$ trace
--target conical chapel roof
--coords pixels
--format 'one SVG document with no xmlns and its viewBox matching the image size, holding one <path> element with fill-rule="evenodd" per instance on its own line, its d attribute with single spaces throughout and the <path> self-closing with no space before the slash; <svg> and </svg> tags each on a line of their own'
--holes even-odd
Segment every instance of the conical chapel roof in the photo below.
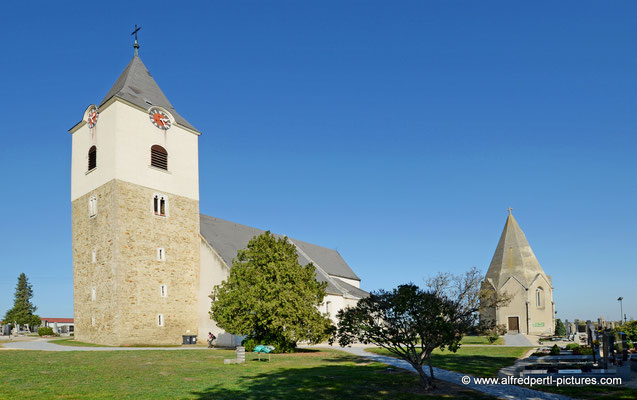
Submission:
<svg viewBox="0 0 637 400">
<path fill-rule="evenodd" d="M 517 279 L 527 290 L 539 274 L 545 277 L 548 282 L 550 282 L 539 263 L 527 240 L 525 235 L 510 211 L 494 255 L 487 272 L 486 279 L 491 281 L 495 288 L 499 289 L 511 278 Z"/>
<path fill-rule="evenodd" d="M 113 97 L 117 97 L 127 101 L 145 109 L 147 109 L 152 106 L 158 106 L 164 108 L 173 115 L 177 123 L 192 130 L 199 131 L 178 114 L 157 84 L 148 70 L 139 57 L 136 54 L 132 59 L 99 105 L 101 106 Z"/>
</svg>

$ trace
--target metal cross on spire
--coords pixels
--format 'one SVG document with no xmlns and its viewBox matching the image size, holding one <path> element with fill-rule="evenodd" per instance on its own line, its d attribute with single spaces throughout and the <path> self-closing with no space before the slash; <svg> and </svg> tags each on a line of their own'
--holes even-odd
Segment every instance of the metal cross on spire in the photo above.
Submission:
<svg viewBox="0 0 637 400">
<path fill-rule="evenodd" d="M 510 208 L 507 209 L 510 215 L 512 214 L 512 212 L 513 208 L 508 207 Z"/>
<path fill-rule="evenodd" d="M 130 34 L 135 36 L 134 48 L 135 50 L 135 56 L 137 56 L 139 47 L 137 34 L 138 32 L 141 28 L 141 25 L 139 28 L 135 23 L 135 30 Z"/>
</svg>

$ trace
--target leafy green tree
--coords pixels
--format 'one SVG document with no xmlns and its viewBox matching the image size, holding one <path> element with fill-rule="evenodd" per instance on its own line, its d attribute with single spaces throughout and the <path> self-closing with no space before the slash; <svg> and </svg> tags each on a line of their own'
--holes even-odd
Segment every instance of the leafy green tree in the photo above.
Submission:
<svg viewBox="0 0 637 400">
<path fill-rule="evenodd" d="M 559 336 L 562 337 L 566 335 L 566 328 L 561 319 L 557 318 L 555 322 L 555 336 Z"/>
<path fill-rule="evenodd" d="M 633 320 L 632 320 L 620 325 L 613 330 L 616 332 L 622 332 L 626 333 L 627 337 L 633 342 L 637 342 L 637 321 Z"/>
<path fill-rule="evenodd" d="M 315 278 L 315 269 L 312 263 L 305 266 L 299 264 L 295 246 L 288 241 L 286 237 L 278 239 L 268 231 L 251 239 L 246 248 L 239 251 L 233 262 L 228 279 L 214 287 L 211 297 L 213 301 L 210 314 L 220 327 L 230 333 L 244 335 L 261 344 L 274 345 L 279 352 L 292 352 L 300 340 L 316 343 L 326 340 L 331 329 L 331 321 L 327 316 L 319 312 L 317 307 L 323 302 L 327 283 L 318 283 Z"/>
<path fill-rule="evenodd" d="M 411 283 L 399 286 L 391 291 L 380 290 L 371 293 L 369 297 L 360 300 L 355 307 L 341 310 L 337 315 L 339 322 L 334 337 L 342 347 L 357 342 L 367 344 L 371 343 L 386 349 L 398 357 L 408 362 L 418 373 L 421 385 L 425 390 L 433 388 L 434 376 L 431 355 L 436 348 L 445 349 L 455 352 L 460 346 L 460 342 L 464 334 L 475 328 L 478 310 L 481 306 L 495 306 L 504 305 L 509 300 L 482 288 L 483 278 L 475 268 L 460 277 L 447 274 L 440 274 L 427 282 L 427 289 L 422 289 Z M 425 362 L 429 367 L 429 376 L 423 369 Z"/>
<path fill-rule="evenodd" d="M 19 325 L 28 325 L 31 327 L 40 325 L 41 321 L 40 317 L 34 314 L 37 309 L 38 308 L 31 303 L 31 299 L 33 296 L 33 291 L 32 286 L 29 282 L 25 274 L 21 273 L 18 278 L 18 282 L 14 294 L 14 303 L 13 308 L 6 312 L 4 319 L 5 323 L 16 323 Z"/>
</svg>

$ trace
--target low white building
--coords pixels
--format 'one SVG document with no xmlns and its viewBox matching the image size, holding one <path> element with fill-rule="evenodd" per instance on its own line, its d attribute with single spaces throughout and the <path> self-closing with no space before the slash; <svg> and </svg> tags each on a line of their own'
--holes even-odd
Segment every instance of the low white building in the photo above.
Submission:
<svg viewBox="0 0 637 400">
<path fill-rule="evenodd" d="M 62 335 L 69 335 L 74 333 L 74 318 L 41 318 L 42 323 L 41 326 L 44 327 L 51 327 L 54 333 Z"/>
</svg>

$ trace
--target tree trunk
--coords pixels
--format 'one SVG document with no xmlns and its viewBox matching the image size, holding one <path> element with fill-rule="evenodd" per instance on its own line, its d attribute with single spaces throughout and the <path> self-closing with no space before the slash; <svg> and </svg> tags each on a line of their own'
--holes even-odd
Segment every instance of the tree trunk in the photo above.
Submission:
<svg viewBox="0 0 637 400">
<path fill-rule="evenodd" d="M 425 359 L 427 359 L 427 363 L 429 367 L 430 371 L 430 375 L 432 382 L 434 379 L 434 372 L 433 367 L 432 365 L 430 356 L 429 356 Z"/>
<path fill-rule="evenodd" d="M 422 365 L 413 365 L 419 375 L 420 379 L 420 383 L 421 387 L 425 390 L 430 390 L 434 387 L 432 387 L 431 379 L 424 371 L 422 367 Z"/>
</svg>

